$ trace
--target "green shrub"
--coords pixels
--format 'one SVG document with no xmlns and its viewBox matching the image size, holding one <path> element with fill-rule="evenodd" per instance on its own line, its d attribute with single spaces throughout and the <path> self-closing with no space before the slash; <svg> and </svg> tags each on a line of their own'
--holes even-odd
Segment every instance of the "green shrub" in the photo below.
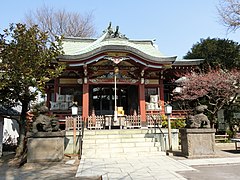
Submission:
<svg viewBox="0 0 240 180">
<path fill-rule="evenodd" d="M 184 128 L 186 125 L 185 121 L 187 120 L 183 119 L 179 118 L 180 119 L 171 119 L 171 128 L 173 129 L 177 129 Z M 168 123 L 167 119 L 163 119 L 162 123 L 162 127 L 164 128 L 168 128 Z"/>
</svg>

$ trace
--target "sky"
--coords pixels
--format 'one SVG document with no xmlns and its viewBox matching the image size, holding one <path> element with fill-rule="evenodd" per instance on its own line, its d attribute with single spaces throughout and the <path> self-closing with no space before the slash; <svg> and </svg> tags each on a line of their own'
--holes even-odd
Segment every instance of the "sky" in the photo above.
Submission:
<svg viewBox="0 0 240 180">
<path fill-rule="evenodd" d="M 108 27 L 110 21 L 113 27 L 119 26 L 119 31 L 130 39 L 143 39 L 156 40 L 155 42 L 162 53 L 167 56 L 176 56 L 180 59 L 191 49 L 193 45 L 200 41 L 200 39 L 213 38 L 223 38 L 232 40 L 239 43 L 239 36 L 240 30 L 235 32 L 227 33 L 227 29 L 221 24 L 216 7 L 219 3 L 219 0 L 134 0 L 121 0 L 117 1 L 111 0 L 30 0 L 7 0 L 1 1 L 0 20 L 0 33 L 4 29 L 8 28 L 10 23 L 16 23 L 23 22 L 26 13 L 33 11 L 43 6 L 52 7 L 57 10 L 60 9 L 64 9 L 69 12 L 78 12 L 83 15 L 92 12 L 93 16 L 93 23 L 97 33 L 96 37 L 100 36 L 104 30 Z"/>
</svg>

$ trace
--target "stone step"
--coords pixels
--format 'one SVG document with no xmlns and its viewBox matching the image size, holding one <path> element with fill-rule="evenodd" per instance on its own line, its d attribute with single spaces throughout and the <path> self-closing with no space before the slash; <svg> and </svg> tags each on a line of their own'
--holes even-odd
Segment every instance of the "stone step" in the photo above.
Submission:
<svg viewBox="0 0 240 180">
<path fill-rule="evenodd" d="M 152 138 L 158 139 L 163 136 L 162 134 L 158 133 L 157 134 L 149 133 L 141 133 L 144 131 L 146 132 L 146 130 L 141 130 L 142 131 L 136 130 L 130 130 L 130 132 L 127 131 L 129 130 L 115 130 L 111 131 L 110 129 L 111 134 L 107 131 L 86 131 L 89 133 L 84 133 L 84 135 L 83 140 L 87 141 L 89 140 L 93 140 L 93 139 L 98 141 L 100 142 L 105 140 L 103 139 L 112 139 L 119 142 L 120 140 L 118 139 L 127 139 L 122 141 L 126 142 L 130 142 L 135 141 L 131 139 L 136 139 L 136 141 L 142 141 L 142 139 L 145 139 L 145 141 L 150 141 L 154 139 Z"/>
<path fill-rule="evenodd" d="M 97 135 L 106 135 L 121 134 L 145 134 L 150 130 L 146 129 L 120 129 L 122 130 L 117 129 L 113 130 L 115 129 L 111 130 L 86 130 L 84 131 L 84 135 L 94 136 Z"/>
<path fill-rule="evenodd" d="M 158 152 L 162 150 L 161 144 L 158 142 L 160 134 L 152 134 L 149 130 L 143 129 L 130 129 L 125 130 L 99 130 L 85 131 L 83 139 L 83 155 L 89 158 L 93 158 L 100 157 L 104 158 L 121 157 L 126 157 L 130 154 L 132 156 L 139 156 L 139 154 L 144 153 L 146 154 L 151 152 Z"/>
<path fill-rule="evenodd" d="M 92 135 L 84 134 L 83 140 L 84 139 L 94 139 L 92 138 L 97 139 L 110 139 L 125 138 L 127 139 L 132 138 L 146 138 L 153 137 L 153 135 L 147 134 L 108 134 Z"/>
<path fill-rule="evenodd" d="M 135 154 L 133 153 L 148 152 L 155 152 L 159 151 L 159 148 L 157 147 L 137 147 L 133 148 L 129 147 L 130 148 L 127 147 L 123 148 L 109 148 L 108 150 L 104 149 L 88 149 L 87 151 L 83 151 L 83 155 L 87 156 L 90 155 L 94 155 L 99 156 L 104 154 L 108 155 L 106 154 L 119 154 L 130 153 Z"/>
<path fill-rule="evenodd" d="M 94 144 L 84 142 L 86 143 L 83 144 L 83 148 L 86 149 L 90 149 L 97 148 L 95 149 L 104 148 L 115 148 L 132 147 L 160 147 L 160 143 L 158 142 L 133 142 L 123 143 L 125 142 L 119 143 L 106 143 L 96 144 L 98 143 Z"/>
<path fill-rule="evenodd" d="M 146 158 L 150 153 L 152 158 L 152 154 L 153 154 L 157 157 L 161 156 L 165 156 L 166 154 L 166 152 L 162 152 L 158 151 L 155 152 L 150 152 L 152 153 L 146 152 L 142 152 L 126 153 L 110 153 L 96 154 L 86 155 L 82 154 L 82 157 L 85 158 L 91 159 L 100 158 L 130 158 L 128 157 L 132 158 L 145 156 Z"/>
<path fill-rule="evenodd" d="M 91 139 L 83 139 L 84 143 L 89 144 L 94 144 L 109 143 L 125 143 L 140 142 L 154 142 L 158 139 L 148 138 L 119 138 L 109 139 L 105 138 L 99 139 L 93 138 Z"/>
</svg>

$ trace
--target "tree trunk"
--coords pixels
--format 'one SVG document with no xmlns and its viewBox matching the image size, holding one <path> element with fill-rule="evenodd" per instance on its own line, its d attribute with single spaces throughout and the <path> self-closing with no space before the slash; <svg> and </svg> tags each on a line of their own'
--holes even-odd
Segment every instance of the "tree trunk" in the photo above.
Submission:
<svg viewBox="0 0 240 180">
<path fill-rule="evenodd" d="M 22 101 L 22 110 L 20 119 L 19 128 L 19 137 L 18 146 L 16 150 L 16 157 L 17 157 L 21 156 L 24 152 L 26 148 L 26 114 L 28 110 L 29 101 Z"/>
<path fill-rule="evenodd" d="M 210 117 L 210 125 L 213 130 L 215 127 L 216 120 L 217 118 L 215 114 L 211 114 Z"/>
</svg>

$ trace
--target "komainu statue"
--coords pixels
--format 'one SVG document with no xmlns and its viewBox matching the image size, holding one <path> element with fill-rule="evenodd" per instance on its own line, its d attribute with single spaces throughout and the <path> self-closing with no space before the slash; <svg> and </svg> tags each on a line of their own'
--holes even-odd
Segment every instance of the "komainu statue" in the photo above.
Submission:
<svg viewBox="0 0 240 180">
<path fill-rule="evenodd" d="M 188 128 L 210 128 L 210 121 L 209 121 L 207 116 L 202 113 L 207 109 L 207 106 L 205 105 L 200 105 L 195 108 L 197 114 L 193 116 L 191 115 L 190 115 L 186 122 L 187 125 L 185 126 Z"/>
<path fill-rule="evenodd" d="M 39 114 L 36 118 L 32 125 L 32 131 L 33 133 L 42 132 L 48 132 L 59 131 L 59 123 L 58 119 L 55 119 L 46 115 L 49 111 L 47 107 L 45 106 L 43 106 L 39 108 Z"/>
</svg>

